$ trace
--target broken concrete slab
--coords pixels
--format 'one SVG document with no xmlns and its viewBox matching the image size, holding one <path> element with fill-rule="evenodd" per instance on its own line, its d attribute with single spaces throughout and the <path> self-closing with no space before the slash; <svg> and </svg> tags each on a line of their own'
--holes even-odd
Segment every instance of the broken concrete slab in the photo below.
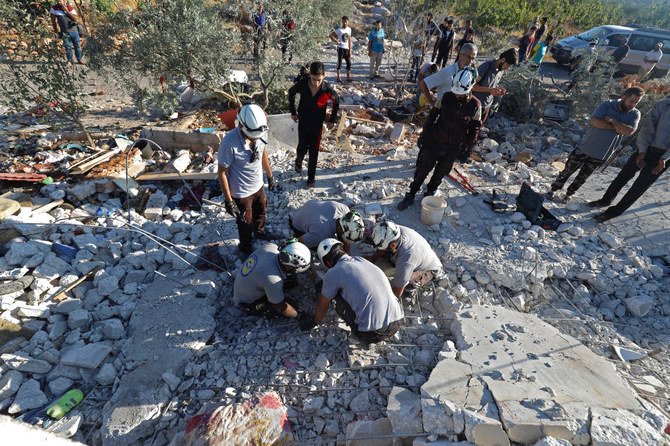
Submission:
<svg viewBox="0 0 670 446">
<path fill-rule="evenodd" d="M 392 438 L 393 432 L 391 423 L 388 418 L 381 418 L 373 421 L 357 421 L 348 424 L 346 430 L 346 446 L 392 446 L 398 443 Z M 371 438 L 371 437 L 387 436 L 385 438 Z"/>
<path fill-rule="evenodd" d="M 0 379 L 0 401 L 10 397 L 16 393 L 19 389 L 23 380 L 23 375 L 20 371 L 16 370 L 10 370 L 5 372 Z"/>
<path fill-rule="evenodd" d="M 208 147 L 212 147 L 217 150 L 225 134 L 224 132 L 203 133 L 187 131 L 164 127 L 144 127 L 139 136 L 153 141 L 163 149 L 188 149 L 198 152 L 207 150 Z"/>
<path fill-rule="evenodd" d="M 25 353 L 18 352 L 16 353 L 8 353 L 0 355 L 0 359 L 12 370 L 17 370 L 21 372 L 42 374 L 51 371 L 52 365 L 45 361 L 33 358 Z"/>
<path fill-rule="evenodd" d="M 166 371 L 172 371 L 179 377 L 186 364 L 211 336 L 215 327 L 213 316 L 214 308 L 209 300 L 195 297 L 195 292 L 175 289 L 173 282 L 158 279 L 151 284 L 138 304 L 130 320 L 128 331 L 130 341 L 123 353 L 126 360 L 140 365 L 122 377 L 117 390 L 103 410 L 102 439 L 105 446 L 125 445 L 133 443 L 153 433 L 155 425 L 158 421 L 162 407 L 173 396 L 162 378 Z"/>
<path fill-rule="evenodd" d="M 31 409 L 40 407 L 48 403 L 48 400 L 45 394 L 41 391 L 39 382 L 33 379 L 29 379 L 23 383 L 18 391 L 13 404 L 9 407 L 8 411 L 10 414 L 19 413 Z"/>
<path fill-rule="evenodd" d="M 388 398 L 387 408 L 386 413 L 391 423 L 394 434 L 398 435 L 405 434 L 418 434 L 423 432 L 423 428 L 421 414 L 421 397 L 415 393 L 408 389 L 394 386 Z"/>
<path fill-rule="evenodd" d="M 293 149 L 297 147 L 298 143 L 298 124 L 292 119 L 290 114 L 268 115 L 268 144 L 270 148 L 278 147 Z"/>
<path fill-rule="evenodd" d="M 397 142 L 403 139 L 405 134 L 406 128 L 405 124 L 401 123 L 395 123 L 390 136 L 390 141 L 393 142 Z"/>
<path fill-rule="evenodd" d="M 592 446 L 628 446 L 632 445 L 661 446 L 666 444 L 662 433 L 653 427 L 642 418 L 629 411 L 621 410 L 594 408 L 591 412 L 591 430 Z"/>
<path fill-rule="evenodd" d="M 588 444 L 590 440 L 588 431 L 589 409 L 593 407 L 638 410 L 643 408 L 633 391 L 616 372 L 613 365 L 571 337 L 564 334 L 535 316 L 497 307 L 476 306 L 460 312 L 452 325 L 452 331 L 456 337 L 461 361 L 471 366 L 473 374 L 481 376 L 500 410 L 500 418 L 510 440 L 529 445 L 545 436 L 568 440 L 574 444 Z"/>
<path fill-rule="evenodd" d="M 0 431 L 5 439 L 20 439 L 21 444 L 28 445 L 70 446 L 82 446 L 85 444 L 67 439 L 47 431 L 40 427 L 33 426 L 15 419 L 9 416 L 4 415 L 0 415 Z"/>
<path fill-rule="evenodd" d="M 163 208 L 167 205 L 168 197 L 164 193 L 159 190 L 152 194 L 148 200 L 145 209 L 144 213 L 144 217 L 150 220 L 155 220 L 159 217 L 163 215 Z"/>
<path fill-rule="evenodd" d="M 76 345 L 65 351 L 62 356 L 60 364 L 70 366 L 80 367 L 88 369 L 96 369 L 111 351 L 111 347 L 105 342 L 100 342 L 98 343 L 91 343 L 84 345 Z"/>
<path fill-rule="evenodd" d="M 472 374 L 472 366 L 453 359 L 445 359 L 437 364 L 431 373 L 427 382 L 421 387 L 422 421 L 425 432 L 448 435 L 454 433 L 459 434 L 463 432 L 464 424 L 460 422 L 460 429 L 454 425 L 454 417 L 462 417 L 462 408 L 452 401 L 467 401 L 468 383 Z"/>
</svg>

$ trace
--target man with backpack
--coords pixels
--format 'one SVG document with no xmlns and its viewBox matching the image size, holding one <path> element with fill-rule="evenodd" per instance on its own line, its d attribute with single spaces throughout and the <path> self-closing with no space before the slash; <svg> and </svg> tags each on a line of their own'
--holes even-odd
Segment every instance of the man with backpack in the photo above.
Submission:
<svg viewBox="0 0 670 446">
<path fill-rule="evenodd" d="M 290 63 L 292 59 L 292 52 L 288 50 L 290 45 L 293 38 L 293 31 L 295 28 L 295 22 L 286 9 L 282 13 L 282 28 L 279 41 L 282 53 L 282 61 L 287 61 L 286 56 L 288 52 L 288 63 Z"/>
<path fill-rule="evenodd" d="M 480 101 L 472 95 L 472 89 L 477 79 L 477 71 L 471 67 L 465 67 L 458 71 L 453 79 L 451 90 L 442 96 L 441 107 L 434 107 L 428 115 L 421 135 L 418 141 L 420 151 L 417 160 L 413 180 L 404 198 L 397 206 L 398 210 L 404 210 L 413 204 L 416 195 L 430 172 L 434 169 L 432 177 L 429 182 L 424 196 L 430 196 L 435 194 L 443 178 L 448 175 L 457 159 L 464 160 L 468 159 L 477 139 L 481 125 L 481 108 Z"/>
</svg>

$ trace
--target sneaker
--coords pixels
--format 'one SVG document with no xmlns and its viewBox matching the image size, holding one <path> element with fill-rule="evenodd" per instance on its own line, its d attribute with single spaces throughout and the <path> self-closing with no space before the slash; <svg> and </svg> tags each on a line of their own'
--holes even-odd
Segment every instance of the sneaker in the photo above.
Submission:
<svg viewBox="0 0 670 446">
<path fill-rule="evenodd" d="M 296 158 L 295 163 L 295 171 L 298 173 L 302 173 L 302 160 Z"/>
<path fill-rule="evenodd" d="M 414 197 L 412 196 L 406 195 L 403 199 L 403 200 L 398 203 L 397 208 L 398 210 L 403 211 L 413 204 L 414 202 Z"/>
<path fill-rule="evenodd" d="M 315 186 L 315 180 L 308 180 L 307 183 L 307 188 L 310 189 L 314 188 Z"/>
<path fill-rule="evenodd" d="M 592 208 L 596 208 L 605 206 L 609 206 L 610 203 L 606 202 L 601 199 L 597 200 L 596 200 L 588 202 L 587 205 L 588 206 Z"/>
</svg>

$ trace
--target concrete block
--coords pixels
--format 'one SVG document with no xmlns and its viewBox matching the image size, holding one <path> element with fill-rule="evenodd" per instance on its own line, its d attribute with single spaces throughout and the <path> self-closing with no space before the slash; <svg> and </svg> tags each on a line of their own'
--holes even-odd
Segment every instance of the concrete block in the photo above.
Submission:
<svg viewBox="0 0 670 446">
<path fill-rule="evenodd" d="M 5 372 L 0 379 L 0 401 L 4 400 L 10 397 L 16 393 L 19 389 L 23 381 L 23 375 L 20 371 L 16 370 L 10 370 Z"/>
<path fill-rule="evenodd" d="M 32 409 L 40 407 L 48 403 L 48 400 L 45 394 L 41 391 L 39 382 L 33 379 L 29 379 L 22 384 L 18 392 L 12 405 L 9 407 L 8 412 L 12 414 L 23 412 Z"/>
<path fill-rule="evenodd" d="M 74 346 L 68 350 L 62 355 L 60 364 L 64 365 L 87 368 L 88 369 L 96 369 L 111 351 L 111 347 L 105 343 L 92 343 L 82 346 Z"/>
<path fill-rule="evenodd" d="M 416 434 L 423 432 L 423 427 L 421 415 L 421 397 L 408 389 L 394 386 L 388 398 L 387 408 L 386 412 L 392 426 L 393 432 L 397 434 L 405 433 Z"/>
<path fill-rule="evenodd" d="M 8 353 L 0 355 L 0 358 L 10 369 L 28 373 L 44 374 L 50 371 L 52 367 L 48 362 L 41 360 L 35 359 L 24 353 L 19 352 L 17 353 Z"/>
<path fill-rule="evenodd" d="M 88 310 L 82 309 L 78 309 L 69 313 L 68 318 L 68 327 L 71 329 L 76 329 L 78 328 L 85 332 L 91 324 L 92 318 Z"/>
<path fill-rule="evenodd" d="M 387 446 L 395 444 L 391 438 L 370 439 L 369 437 L 380 436 L 391 436 L 393 432 L 390 420 L 386 418 L 381 418 L 373 421 L 360 421 L 349 423 L 346 429 L 346 438 L 348 439 L 345 444 L 347 446 Z M 355 439 L 360 436 L 362 439 Z"/>
<path fill-rule="evenodd" d="M 147 127 L 142 129 L 139 137 L 149 139 L 155 142 L 164 149 L 189 149 L 196 152 L 205 151 L 209 147 L 218 148 L 225 134 L 224 132 L 202 133 L 175 129 L 171 128 L 151 127 Z"/>
<path fill-rule="evenodd" d="M 633 445 L 660 446 L 666 444 L 662 434 L 659 430 L 655 429 L 643 419 L 629 411 L 622 409 L 609 409 L 593 408 L 591 412 L 592 417 L 590 433 L 591 431 L 592 446 L 629 446 Z"/>
<path fill-rule="evenodd" d="M 144 217 L 150 220 L 155 220 L 162 215 L 163 208 L 167 205 L 168 197 L 164 193 L 160 191 L 155 191 L 150 197 L 147 202 L 144 213 Z"/>
</svg>

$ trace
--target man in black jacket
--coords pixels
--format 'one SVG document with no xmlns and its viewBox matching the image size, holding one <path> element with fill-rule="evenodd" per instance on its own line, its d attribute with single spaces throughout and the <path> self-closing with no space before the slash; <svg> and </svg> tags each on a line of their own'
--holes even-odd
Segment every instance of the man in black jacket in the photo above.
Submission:
<svg viewBox="0 0 670 446">
<path fill-rule="evenodd" d="M 453 29 L 453 20 L 445 18 L 444 24 L 440 25 L 441 36 L 436 44 L 437 52 L 437 58 L 436 63 L 439 68 L 443 68 L 450 60 L 453 46 L 455 33 Z"/>
<path fill-rule="evenodd" d="M 299 139 L 295 164 L 295 169 L 297 173 L 302 173 L 302 165 L 305 155 L 309 154 L 307 188 L 313 188 L 315 184 L 315 175 L 320 147 L 320 143 L 323 125 L 326 117 L 326 108 L 328 103 L 332 102 L 332 107 L 329 128 L 336 122 L 339 108 L 339 99 L 337 94 L 331 86 L 325 80 L 325 69 L 322 62 L 313 62 L 310 67 L 308 76 L 301 76 L 289 90 L 289 106 L 292 119 L 298 123 L 298 135 Z M 301 95 L 297 110 L 295 106 L 295 94 Z"/>
<path fill-rule="evenodd" d="M 402 201 L 397 205 L 398 210 L 404 210 L 413 204 L 415 196 L 430 172 L 434 169 L 433 175 L 427 186 L 426 196 L 434 195 L 443 178 L 448 175 L 457 159 L 464 160 L 468 158 L 476 142 L 481 126 L 481 106 L 479 100 L 470 94 L 477 78 L 477 71 L 471 67 L 465 67 L 458 71 L 454 77 L 451 90 L 442 96 L 441 107 L 432 109 L 427 119 L 418 142 L 420 151 L 417 160 L 413 180 L 410 184 L 409 190 Z"/>
</svg>

